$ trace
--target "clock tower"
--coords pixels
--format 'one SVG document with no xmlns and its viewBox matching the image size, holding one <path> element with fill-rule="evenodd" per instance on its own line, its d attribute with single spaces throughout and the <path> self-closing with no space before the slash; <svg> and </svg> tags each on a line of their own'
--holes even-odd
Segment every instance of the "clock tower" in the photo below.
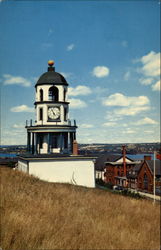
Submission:
<svg viewBox="0 0 161 250">
<path fill-rule="evenodd" d="M 34 126 L 30 120 L 30 124 L 28 127 L 28 122 L 26 122 L 27 136 L 27 144 L 28 152 L 33 154 L 37 154 L 66 153 L 71 154 L 73 151 L 73 141 L 76 140 L 76 127 L 77 129 L 75 119 L 73 125 L 69 119 L 69 103 L 67 100 L 68 84 L 65 78 L 59 73 L 55 72 L 54 61 L 48 61 L 48 71 L 40 76 L 35 86 L 35 102 L 36 120 Z"/>
</svg>

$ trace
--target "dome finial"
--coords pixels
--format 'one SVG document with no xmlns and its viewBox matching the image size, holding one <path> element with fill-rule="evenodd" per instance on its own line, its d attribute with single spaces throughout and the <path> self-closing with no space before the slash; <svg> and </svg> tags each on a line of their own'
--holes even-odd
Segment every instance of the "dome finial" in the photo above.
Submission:
<svg viewBox="0 0 161 250">
<path fill-rule="evenodd" d="M 48 63 L 48 67 L 49 65 L 48 70 L 49 71 L 55 71 L 55 67 L 53 67 L 54 63 L 54 61 L 53 60 L 49 60 Z"/>
<path fill-rule="evenodd" d="M 54 64 L 54 61 L 53 60 L 49 60 L 48 63 L 48 64 L 51 68 Z"/>
</svg>

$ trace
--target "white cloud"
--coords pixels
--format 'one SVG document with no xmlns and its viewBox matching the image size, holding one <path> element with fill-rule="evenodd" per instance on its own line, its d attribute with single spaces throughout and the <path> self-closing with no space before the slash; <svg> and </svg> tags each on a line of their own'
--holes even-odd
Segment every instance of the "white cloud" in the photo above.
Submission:
<svg viewBox="0 0 161 250">
<path fill-rule="evenodd" d="M 111 95 L 103 101 L 103 104 L 107 106 L 117 107 L 109 111 L 107 111 L 107 115 L 105 117 L 109 123 L 110 124 L 112 124 L 112 122 L 119 124 L 118 121 L 122 120 L 124 117 L 125 116 L 134 116 L 139 114 L 148 110 L 150 110 L 150 104 L 149 106 L 150 101 L 149 100 L 146 96 L 130 97 L 124 95 L 119 93 L 118 93 Z"/>
<path fill-rule="evenodd" d="M 115 122 L 105 122 L 107 123 L 103 123 L 102 126 L 107 127 L 111 127 L 112 125 L 112 127 L 118 124 Z"/>
<path fill-rule="evenodd" d="M 140 59 L 141 62 L 143 66 L 142 67 L 140 70 L 143 74 L 143 75 L 153 77 L 159 76 L 160 74 L 160 58 L 161 54 L 159 53 L 157 53 L 153 51 L 151 51 L 151 52 L 141 58 Z"/>
<path fill-rule="evenodd" d="M 87 104 L 83 101 L 79 99 L 71 98 L 70 100 L 69 98 L 70 106 L 71 108 L 76 109 L 83 108 L 87 107 Z"/>
<path fill-rule="evenodd" d="M 92 72 L 92 75 L 97 77 L 100 78 L 108 76 L 110 72 L 109 68 L 105 66 L 98 66 L 94 67 L 94 68 Z"/>
<path fill-rule="evenodd" d="M 14 107 L 13 107 L 9 110 L 12 112 L 34 112 L 34 109 L 29 107 L 26 105 L 22 105 Z"/>
<path fill-rule="evenodd" d="M 103 105 L 108 106 L 141 106 L 145 105 L 149 103 L 149 101 L 148 97 L 144 96 L 132 97 L 126 96 L 120 93 L 117 93 L 113 94 L 109 96 L 105 99 L 103 101 Z"/>
<path fill-rule="evenodd" d="M 130 71 L 127 71 L 124 75 L 124 80 L 127 80 L 125 81 L 129 80 L 130 76 Z"/>
<path fill-rule="evenodd" d="M 74 49 L 75 45 L 73 44 L 71 44 L 67 46 L 67 51 L 70 51 Z"/>
<path fill-rule="evenodd" d="M 25 125 L 23 124 L 14 124 L 13 127 L 14 128 L 18 129 L 23 128 L 25 128 Z"/>
<path fill-rule="evenodd" d="M 130 107 L 118 109 L 113 110 L 114 115 L 127 116 L 133 116 L 142 112 L 145 111 L 149 110 L 151 108 L 148 106 L 140 106 L 136 107 Z"/>
<path fill-rule="evenodd" d="M 134 116 L 142 112 L 144 112 L 151 109 L 150 108 L 149 106 L 137 106 L 135 107 L 131 107 L 117 108 L 110 110 L 112 111 L 107 111 L 107 115 L 104 117 L 106 118 L 108 122 L 113 122 L 115 123 L 116 121 L 119 126 L 121 120 L 123 120 L 124 116 Z M 127 125 L 123 125 L 121 126 L 125 126 Z"/>
<path fill-rule="evenodd" d="M 70 87 L 68 89 L 68 94 L 69 96 L 73 96 L 88 95 L 92 93 L 92 92 L 90 88 L 86 86 L 80 85 L 78 85 L 78 86 L 74 88 Z"/>
<path fill-rule="evenodd" d="M 93 128 L 95 126 L 92 124 L 82 124 L 78 127 L 83 128 Z"/>
<path fill-rule="evenodd" d="M 153 83 L 155 81 L 157 81 L 156 84 L 152 85 L 152 90 L 155 91 L 160 91 L 159 80 L 160 72 L 160 61 L 161 53 L 159 52 L 157 53 L 153 51 L 150 52 L 134 62 L 141 62 L 143 66 L 138 69 L 138 73 L 140 73 L 144 76 L 138 80 L 143 85 L 149 85 Z"/>
<path fill-rule="evenodd" d="M 19 76 L 13 76 L 8 74 L 4 74 L 3 77 L 4 77 L 3 84 L 6 85 L 19 85 L 24 87 L 28 87 L 31 86 L 31 81 L 30 81 L 27 79 L 23 77 Z"/>
<path fill-rule="evenodd" d="M 10 127 L 11 128 L 7 128 L 3 129 L 3 132 L 1 138 L 1 144 L 4 145 L 26 145 L 26 132 L 25 134 L 24 130 L 20 129 L 13 129 Z"/>
<path fill-rule="evenodd" d="M 153 82 L 153 78 L 140 78 L 139 81 L 142 85 L 149 85 Z"/>
<path fill-rule="evenodd" d="M 154 133 L 154 131 L 150 130 L 144 130 L 145 133 Z"/>
<path fill-rule="evenodd" d="M 109 111 L 107 111 L 107 114 L 105 118 L 110 122 L 115 122 L 122 119 L 120 116 L 115 116 L 117 115 L 114 116 L 113 112 Z"/>
<path fill-rule="evenodd" d="M 135 125 L 147 125 L 145 124 L 153 125 L 158 124 L 158 122 L 148 117 L 146 117 L 136 122 Z"/>
<path fill-rule="evenodd" d="M 127 128 L 127 129 L 123 131 L 123 133 L 128 134 L 132 134 L 136 133 L 136 131 L 130 128 Z"/>
<path fill-rule="evenodd" d="M 152 90 L 155 91 L 160 91 L 161 87 L 161 81 L 160 80 L 158 81 L 153 85 L 152 86 Z"/>
</svg>

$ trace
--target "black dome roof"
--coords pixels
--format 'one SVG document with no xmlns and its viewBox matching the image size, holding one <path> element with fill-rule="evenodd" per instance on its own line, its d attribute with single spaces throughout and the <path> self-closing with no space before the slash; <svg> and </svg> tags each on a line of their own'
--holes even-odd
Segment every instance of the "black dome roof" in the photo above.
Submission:
<svg viewBox="0 0 161 250">
<path fill-rule="evenodd" d="M 35 87 L 38 85 L 47 84 L 65 85 L 69 85 L 68 84 L 66 80 L 61 74 L 54 71 L 49 71 L 41 75 L 36 84 Z"/>
</svg>

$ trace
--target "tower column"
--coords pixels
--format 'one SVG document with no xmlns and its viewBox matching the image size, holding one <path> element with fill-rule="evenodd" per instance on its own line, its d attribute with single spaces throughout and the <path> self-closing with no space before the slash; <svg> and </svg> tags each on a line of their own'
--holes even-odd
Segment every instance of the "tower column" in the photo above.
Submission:
<svg viewBox="0 0 161 250">
<path fill-rule="evenodd" d="M 40 135 L 41 134 L 37 133 L 37 154 L 40 154 Z"/>
<path fill-rule="evenodd" d="M 37 155 L 38 153 L 38 135 L 39 134 L 35 133 L 35 142 L 36 146 L 35 144 L 35 151 Z"/>
<path fill-rule="evenodd" d="M 48 133 L 47 138 L 47 143 L 48 147 L 47 145 L 48 148 L 47 149 L 48 153 L 50 153 L 50 133 Z"/>
<path fill-rule="evenodd" d="M 63 135 L 64 134 L 60 133 L 60 153 L 63 149 Z"/>
<path fill-rule="evenodd" d="M 27 151 L 30 152 L 31 148 L 31 133 L 29 132 L 27 132 Z"/>
<path fill-rule="evenodd" d="M 72 154 L 73 151 L 73 133 L 70 133 L 70 148 Z"/>
<path fill-rule="evenodd" d="M 70 149 L 70 132 L 68 132 L 68 149 L 70 152 L 71 147 Z"/>
<path fill-rule="evenodd" d="M 34 132 L 32 132 L 32 154 L 34 154 Z"/>
</svg>

